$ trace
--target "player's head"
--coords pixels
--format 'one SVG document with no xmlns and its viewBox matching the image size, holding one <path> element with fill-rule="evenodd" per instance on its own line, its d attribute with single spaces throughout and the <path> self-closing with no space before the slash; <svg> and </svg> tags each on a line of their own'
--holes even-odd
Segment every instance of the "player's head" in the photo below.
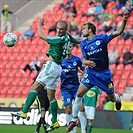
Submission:
<svg viewBox="0 0 133 133">
<path fill-rule="evenodd" d="M 73 46 L 71 43 L 69 46 L 67 55 L 71 55 L 72 54 Z"/>
<path fill-rule="evenodd" d="M 82 31 L 83 37 L 87 37 L 91 34 L 96 34 L 96 25 L 95 27 L 94 23 L 90 22 L 85 22 L 83 25 Z"/>
<path fill-rule="evenodd" d="M 4 6 L 5 11 L 6 10 L 10 7 L 6 4 Z"/>
<path fill-rule="evenodd" d="M 66 34 L 67 29 L 68 25 L 66 21 L 61 20 L 61 22 L 60 20 L 57 24 L 57 34 L 58 36 L 62 36 Z"/>
</svg>

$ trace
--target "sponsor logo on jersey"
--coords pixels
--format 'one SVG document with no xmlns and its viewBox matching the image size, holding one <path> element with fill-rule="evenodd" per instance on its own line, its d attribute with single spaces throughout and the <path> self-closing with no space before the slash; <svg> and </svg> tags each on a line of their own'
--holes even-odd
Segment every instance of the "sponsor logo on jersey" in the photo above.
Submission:
<svg viewBox="0 0 133 133">
<path fill-rule="evenodd" d="M 89 56 L 99 52 L 102 51 L 102 48 L 98 48 L 100 49 L 97 49 L 93 51 L 87 53 Z"/>
<path fill-rule="evenodd" d="M 88 97 L 92 97 L 96 94 L 92 91 L 88 91 L 87 94 Z"/>
</svg>

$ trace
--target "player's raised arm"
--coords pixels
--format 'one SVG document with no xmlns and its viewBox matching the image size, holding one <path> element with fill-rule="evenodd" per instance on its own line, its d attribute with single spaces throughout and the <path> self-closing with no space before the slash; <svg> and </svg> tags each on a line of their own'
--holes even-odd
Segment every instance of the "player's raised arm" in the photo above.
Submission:
<svg viewBox="0 0 133 133">
<path fill-rule="evenodd" d="M 120 33 L 121 35 L 124 30 L 127 22 L 130 15 L 130 12 L 128 11 L 126 11 L 123 16 L 123 20 L 121 25 L 117 30 L 113 32 L 113 38 L 114 38 L 120 35 Z"/>
<path fill-rule="evenodd" d="M 38 23 L 38 33 L 40 38 L 44 40 L 46 40 L 47 35 L 45 34 L 42 27 L 44 24 L 44 18 L 40 18 L 39 22 Z"/>
</svg>

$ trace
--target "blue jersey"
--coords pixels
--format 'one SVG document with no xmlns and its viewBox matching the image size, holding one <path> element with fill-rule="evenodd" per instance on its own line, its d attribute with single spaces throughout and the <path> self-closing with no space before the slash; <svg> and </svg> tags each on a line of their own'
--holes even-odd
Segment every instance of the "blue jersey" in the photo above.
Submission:
<svg viewBox="0 0 133 133">
<path fill-rule="evenodd" d="M 109 68 L 108 56 L 107 45 L 112 38 L 112 33 L 108 34 L 95 35 L 93 39 L 92 40 L 88 40 L 88 38 L 87 38 L 80 43 L 80 45 L 82 53 L 82 57 L 87 59 L 88 60 L 94 61 L 96 64 L 96 66 L 92 69 L 97 70 L 105 70 Z"/>
<path fill-rule="evenodd" d="M 62 71 L 60 79 L 61 79 L 61 88 L 62 90 L 65 89 L 69 91 L 70 90 L 78 89 L 79 88 L 75 86 L 79 86 L 78 75 L 78 68 L 81 68 L 79 69 L 84 70 L 84 66 L 81 59 L 78 57 L 74 55 L 73 54 L 71 59 L 63 58 L 65 59 L 63 59 L 61 67 L 62 67 Z"/>
</svg>

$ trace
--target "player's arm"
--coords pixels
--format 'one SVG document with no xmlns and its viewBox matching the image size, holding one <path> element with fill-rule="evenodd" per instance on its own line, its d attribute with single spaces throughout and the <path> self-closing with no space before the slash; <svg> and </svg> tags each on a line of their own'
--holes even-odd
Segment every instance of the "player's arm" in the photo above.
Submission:
<svg viewBox="0 0 133 133">
<path fill-rule="evenodd" d="M 96 109 L 99 110 L 100 106 L 100 94 L 98 94 L 97 98 Z"/>
<path fill-rule="evenodd" d="M 80 44 L 83 39 L 82 37 L 77 37 L 72 35 L 68 33 L 67 33 L 71 39 L 71 42 Z"/>
<path fill-rule="evenodd" d="M 88 60 L 85 58 L 83 58 L 83 61 L 84 65 L 89 67 L 92 68 L 96 66 L 96 63 L 94 61 Z"/>
<path fill-rule="evenodd" d="M 78 37 L 76 40 L 78 44 L 82 42 L 81 41 L 84 39 L 82 37 Z"/>
<path fill-rule="evenodd" d="M 39 22 L 38 23 L 38 33 L 40 38 L 44 40 L 46 40 L 47 36 L 44 32 L 42 27 L 44 24 L 44 18 L 40 18 Z"/>
<path fill-rule="evenodd" d="M 120 33 L 121 35 L 124 30 L 127 22 L 130 15 L 129 11 L 126 11 L 123 16 L 123 20 L 121 25 L 117 30 L 113 32 L 113 34 L 112 38 L 114 38 L 120 35 Z"/>
</svg>

